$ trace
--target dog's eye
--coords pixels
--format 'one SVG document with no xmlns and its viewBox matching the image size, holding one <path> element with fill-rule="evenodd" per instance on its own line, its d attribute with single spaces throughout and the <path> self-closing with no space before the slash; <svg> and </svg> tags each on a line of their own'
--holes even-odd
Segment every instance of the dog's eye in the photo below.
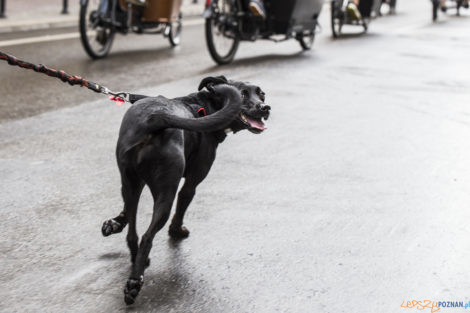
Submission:
<svg viewBox="0 0 470 313">
<path fill-rule="evenodd" d="M 265 93 L 258 87 L 257 86 L 255 93 L 256 91 L 256 93 L 263 102 L 265 101 Z"/>
<path fill-rule="evenodd" d="M 241 94 L 243 99 L 247 99 L 249 96 L 249 92 L 246 90 L 242 90 L 242 93 Z"/>
</svg>

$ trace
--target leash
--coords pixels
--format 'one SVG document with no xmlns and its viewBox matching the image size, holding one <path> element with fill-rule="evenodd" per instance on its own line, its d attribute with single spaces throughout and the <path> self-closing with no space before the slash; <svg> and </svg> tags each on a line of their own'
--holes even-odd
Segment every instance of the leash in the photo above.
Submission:
<svg viewBox="0 0 470 313">
<path fill-rule="evenodd" d="M 60 79 L 62 82 L 67 83 L 72 86 L 78 85 L 81 87 L 85 87 L 97 93 L 108 95 L 110 100 L 115 101 L 118 106 L 122 105 L 125 101 L 132 104 L 141 99 L 149 97 L 148 96 L 130 93 L 121 91 L 117 92 L 112 91 L 108 88 L 91 81 L 89 81 L 79 76 L 74 76 L 67 73 L 62 70 L 57 70 L 49 68 L 42 64 L 33 64 L 19 59 L 14 56 L 4 53 L 0 51 L 0 60 L 7 61 L 9 65 L 16 66 L 26 69 L 36 71 L 34 72 L 42 73 L 51 77 Z M 198 117 L 202 117 L 207 115 L 205 108 L 202 105 L 196 104 L 189 105 Z"/>
<path fill-rule="evenodd" d="M 110 96 L 109 98 L 114 101 L 119 105 L 125 102 L 133 103 L 148 96 L 133 94 L 121 91 L 117 92 L 112 91 L 106 87 L 100 85 L 94 82 L 85 79 L 79 76 L 74 76 L 67 73 L 62 70 L 57 70 L 49 68 L 42 64 L 37 65 L 19 59 L 11 55 L 9 55 L 0 51 L 0 60 L 7 61 L 9 65 L 16 66 L 26 69 L 33 70 L 36 72 L 45 74 L 51 77 L 58 78 L 64 83 L 68 83 L 72 86 L 77 85 L 81 87 L 85 87 L 97 93 L 105 94 Z"/>
</svg>

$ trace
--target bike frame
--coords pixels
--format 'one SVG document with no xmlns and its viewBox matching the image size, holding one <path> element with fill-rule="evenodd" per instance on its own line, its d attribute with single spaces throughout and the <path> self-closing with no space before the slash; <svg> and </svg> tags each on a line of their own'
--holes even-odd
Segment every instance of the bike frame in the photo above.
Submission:
<svg viewBox="0 0 470 313">
<path fill-rule="evenodd" d="M 243 37 L 242 24 L 243 26 L 243 18 L 245 14 L 241 8 L 241 0 L 225 0 L 232 3 L 229 4 L 236 9 L 230 11 L 231 15 L 235 18 L 237 25 L 236 23 L 237 36 Z M 206 8 L 203 14 L 203 18 L 213 18 L 214 14 L 218 14 L 219 6 L 219 0 L 206 0 Z M 224 31 L 224 35 L 228 38 L 232 37 Z M 226 2 L 222 0 L 225 3 Z"/>
<path fill-rule="evenodd" d="M 343 24 L 346 25 L 355 25 L 354 21 L 350 20 L 349 16 L 346 14 L 347 6 L 349 2 L 349 0 L 332 0 L 332 4 L 333 2 L 338 4 L 338 7 L 343 15 L 344 19 Z M 382 0 L 380 1 L 374 0 L 372 5 L 371 12 L 375 12 L 376 16 L 375 17 L 379 16 L 380 8 L 381 5 L 383 1 Z M 396 4 L 396 0 L 390 0 L 395 2 Z M 371 19 L 371 17 L 367 17 L 367 19 Z M 361 18 L 364 19 L 364 18 L 365 17 Z"/>
<path fill-rule="evenodd" d="M 121 31 L 127 32 L 130 27 L 130 21 L 129 16 L 125 23 L 118 21 L 116 15 L 118 3 L 118 0 L 111 0 L 110 18 L 104 18 L 100 17 L 102 24 L 103 22 L 106 26 L 110 26 Z M 109 6 L 109 0 L 100 0 L 99 11 L 103 15 L 107 13 Z M 80 0 L 80 6 L 88 5 L 89 0 Z"/>
</svg>

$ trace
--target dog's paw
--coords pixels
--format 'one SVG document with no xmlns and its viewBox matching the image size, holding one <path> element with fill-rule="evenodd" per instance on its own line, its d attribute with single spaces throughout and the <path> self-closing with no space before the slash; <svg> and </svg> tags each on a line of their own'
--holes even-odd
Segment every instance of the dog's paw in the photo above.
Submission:
<svg viewBox="0 0 470 313">
<path fill-rule="evenodd" d="M 114 219 L 111 219 L 104 222 L 102 228 L 102 235 L 106 237 L 112 234 L 119 233 L 123 230 L 126 225 L 119 222 Z"/>
<path fill-rule="evenodd" d="M 168 232 L 170 236 L 174 239 L 184 239 L 188 237 L 190 233 L 188 229 L 184 226 L 171 226 L 170 224 L 169 232 Z"/>
<path fill-rule="evenodd" d="M 136 279 L 130 278 L 127 282 L 124 291 L 124 300 L 127 305 L 130 305 L 134 303 L 142 287 L 144 282 L 143 280 L 143 276 L 141 276 L 140 279 Z"/>
</svg>

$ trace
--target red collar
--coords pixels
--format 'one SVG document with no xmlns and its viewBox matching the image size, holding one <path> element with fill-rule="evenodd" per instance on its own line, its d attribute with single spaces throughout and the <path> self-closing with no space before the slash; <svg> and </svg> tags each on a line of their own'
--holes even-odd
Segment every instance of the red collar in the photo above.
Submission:
<svg viewBox="0 0 470 313">
<path fill-rule="evenodd" d="M 196 111 L 199 116 L 202 117 L 207 115 L 206 112 L 205 108 L 201 106 L 198 110 L 197 108 L 197 111 Z"/>
</svg>

